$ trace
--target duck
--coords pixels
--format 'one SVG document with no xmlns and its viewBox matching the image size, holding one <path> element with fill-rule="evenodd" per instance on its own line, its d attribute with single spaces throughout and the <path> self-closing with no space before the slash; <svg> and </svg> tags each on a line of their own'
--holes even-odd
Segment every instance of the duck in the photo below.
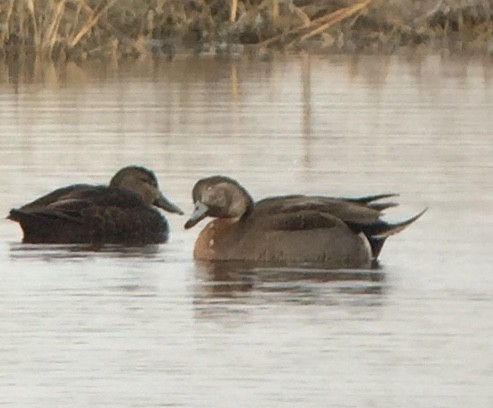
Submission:
<svg viewBox="0 0 493 408">
<path fill-rule="evenodd" d="M 352 269 L 369 268 L 375 265 L 385 241 L 388 237 L 401 231 L 421 217 L 427 209 L 404 221 L 392 224 L 381 219 L 384 210 L 397 205 L 396 203 L 382 200 L 393 198 L 397 194 L 382 194 L 353 198 L 342 198 L 321 196 L 293 195 L 269 197 L 256 202 L 244 187 L 232 178 L 220 175 L 200 179 L 193 187 L 192 194 L 194 209 L 191 215 L 184 225 L 185 229 L 190 229 L 206 217 L 214 218 L 201 231 L 196 240 L 193 253 L 194 259 L 201 261 L 247 261 L 289 264 L 318 264 L 331 269 Z"/>
<path fill-rule="evenodd" d="M 172 213 L 184 214 L 182 210 L 163 195 L 159 188 L 157 179 L 153 171 L 140 166 L 131 165 L 118 170 L 111 179 L 109 185 L 75 184 L 57 189 L 19 208 L 11 210 L 7 218 L 20 224 L 23 232 L 23 242 L 34 244 L 124 244 L 141 245 L 165 243 L 168 239 L 169 231 L 167 220 L 156 207 Z"/>
</svg>

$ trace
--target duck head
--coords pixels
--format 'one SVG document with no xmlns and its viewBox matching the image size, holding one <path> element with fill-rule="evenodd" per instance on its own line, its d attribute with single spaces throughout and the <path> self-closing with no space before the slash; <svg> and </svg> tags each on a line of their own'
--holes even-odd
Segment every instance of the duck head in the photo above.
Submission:
<svg viewBox="0 0 493 408">
<path fill-rule="evenodd" d="M 254 205 L 254 201 L 246 190 L 236 181 L 230 178 L 222 176 L 212 176 L 210 177 L 201 179 L 195 185 L 192 192 L 192 196 L 195 207 L 193 212 L 189 219 L 184 226 L 187 229 L 191 228 L 207 216 L 219 218 L 240 219 L 251 211 Z"/>
<path fill-rule="evenodd" d="M 154 173 L 146 168 L 135 166 L 128 166 L 118 171 L 113 177 L 110 182 L 110 186 L 113 187 L 123 188 L 132 192 L 140 196 L 149 206 L 153 205 L 172 213 L 184 214 L 182 210 L 166 198 L 160 190 L 158 184 L 157 179 Z"/>
</svg>

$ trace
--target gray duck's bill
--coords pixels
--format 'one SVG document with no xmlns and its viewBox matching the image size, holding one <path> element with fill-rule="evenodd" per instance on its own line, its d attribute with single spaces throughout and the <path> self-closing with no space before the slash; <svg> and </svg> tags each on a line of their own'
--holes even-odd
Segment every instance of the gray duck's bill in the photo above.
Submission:
<svg viewBox="0 0 493 408">
<path fill-rule="evenodd" d="M 195 225 L 207 216 L 208 214 L 209 207 L 199 201 L 198 200 L 195 204 L 195 208 L 192 214 L 188 220 L 184 225 L 185 229 L 189 229 Z"/>
<path fill-rule="evenodd" d="M 163 209 L 169 212 L 178 214 L 183 215 L 184 213 L 180 208 L 170 201 L 160 192 L 153 204 L 158 207 Z"/>
</svg>

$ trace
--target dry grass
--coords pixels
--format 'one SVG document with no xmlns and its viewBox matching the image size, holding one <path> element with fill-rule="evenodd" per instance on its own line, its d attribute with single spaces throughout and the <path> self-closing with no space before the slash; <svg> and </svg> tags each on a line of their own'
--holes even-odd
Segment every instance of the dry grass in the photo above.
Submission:
<svg viewBox="0 0 493 408">
<path fill-rule="evenodd" d="M 156 56 L 172 57 L 176 50 L 194 50 L 200 52 L 213 48 L 228 49 L 229 44 L 243 44 L 258 49 L 296 49 L 305 48 L 327 52 L 391 52 L 403 46 L 426 44 L 432 47 L 455 47 L 493 53 L 493 0 L 243 0 L 5 0 L 0 2 L 0 37 L 6 54 L 30 52 L 54 59 L 62 58 L 79 59 L 110 56 L 114 58 Z"/>
</svg>

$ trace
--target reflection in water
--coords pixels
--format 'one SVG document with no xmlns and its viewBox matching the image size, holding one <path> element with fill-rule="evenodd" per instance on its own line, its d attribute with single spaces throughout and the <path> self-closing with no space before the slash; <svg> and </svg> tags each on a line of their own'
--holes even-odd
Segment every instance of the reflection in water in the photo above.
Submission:
<svg viewBox="0 0 493 408">
<path fill-rule="evenodd" d="M 230 82 L 230 93 L 233 100 L 240 98 L 249 80 L 275 80 L 286 72 L 282 64 L 292 60 L 290 56 L 279 55 L 273 60 L 261 61 L 244 56 L 240 61 L 214 58 L 182 57 L 171 62 L 158 60 L 152 62 L 142 61 L 117 66 L 100 62 L 85 63 L 78 65 L 73 62 L 55 64 L 49 60 L 26 56 L 26 58 L 6 59 L 0 61 L 0 83 L 14 85 L 15 88 L 21 85 L 34 84 L 57 88 L 69 85 L 85 85 L 98 81 L 105 81 L 123 78 L 148 78 L 157 82 L 167 77 L 170 82 L 180 83 L 192 92 L 191 83 L 212 83 L 226 80 Z M 364 82 L 375 87 L 383 87 L 391 74 L 397 58 L 405 65 L 412 76 L 420 82 L 432 84 L 435 76 L 442 78 L 454 78 L 465 82 L 471 69 L 477 69 L 478 59 L 453 55 L 431 56 L 418 50 L 397 56 L 384 55 L 375 57 L 361 55 L 345 56 L 330 56 L 324 59 L 304 53 L 299 57 L 303 101 L 312 101 L 310 94 L 311 87 L 318 88 L 330 85 L 335 79 L 330 77 L 330 72 L 340 61 L 344 61 L 344 71 L 348 78 L 355 83 Z M 479 66 L 485 81 L 490 81 L 493 67 L 493 62 L 486 57 Z M 322 67 L 321 77 L 314 82 L 312 76 L 313 70 L 312 61 L 316 62 L 316 70 L 318 75 L 318 67 L 325 59 L 328 64 Z"/>
<path fill-rule="evenodd" d="M 310 168 L 310 143 L 312 124 L 312 111 L 311 106 L 312 98 L 311 93 L 312 85 L 311 78 L 310 57 L 308 54 L 304 54 L 301 59 L 301 76 L 300 80 L 302 85 L 302 104 L 303 108 L 302 121 L 302 132 L 304 143 L 303 142 L 304 153 L 303 160 L 306 167 Z"/>
<path fill-rule="evenodd" d="M 120 245 L 115 245 L 65 244 L 47 244 L 49 245 L 38 244 L 10 243 L 9 253 L 12 260 L 41 259 L 48 260 L 59 260 L 82 259 L 97 256 L 120 258 L 153 259 L 160 253 L 160 245 L 151 245 L 131 247 Z"/>
<path fill-rule="evenodd" d="M 359 296 L 366 296 L 359 300 L 369 306 L 379 304 L 386 288 L 384 272 L 377 270 L 326 270 L 304 265 L 297 267 L 270 267 L 256 263 L 227 261 L 225 262 L 196 262 L 196 273 L 197 281 L 195 285 L 194 302 L 196 308 L 203 311 L 206 306 L 216 306 L 235 298 L 235 303 L 245 302 L 248 297 L 262 298 L 262 302 L 274 302 L 302 304 L 337 304 L 340 300 L 348 295 L 355 299 Z"/>
</svg>

